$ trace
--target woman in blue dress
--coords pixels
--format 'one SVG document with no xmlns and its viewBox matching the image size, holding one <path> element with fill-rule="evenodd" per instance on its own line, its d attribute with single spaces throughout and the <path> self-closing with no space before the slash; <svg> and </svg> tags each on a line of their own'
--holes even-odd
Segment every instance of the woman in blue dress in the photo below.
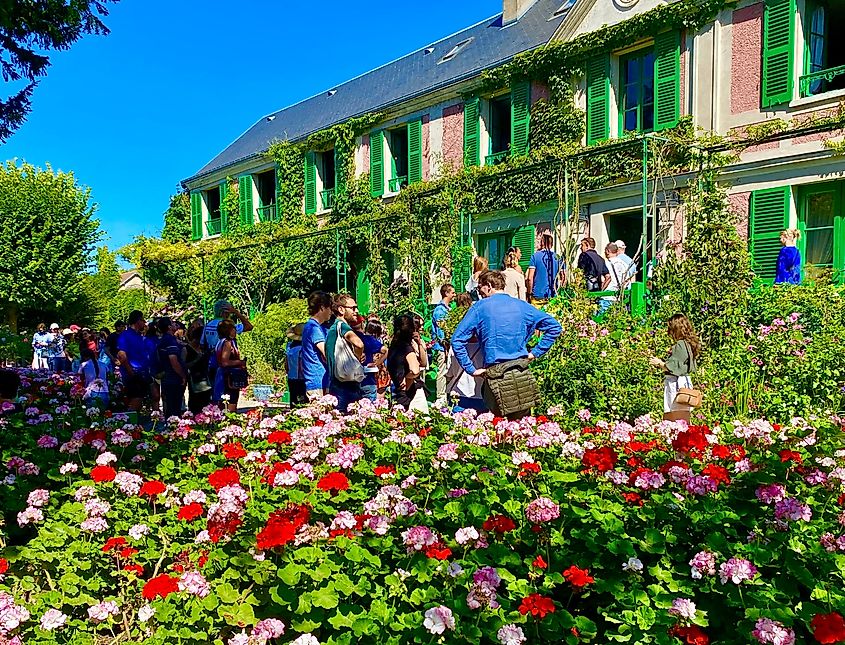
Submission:
<svg viewBox="0 0 845 645">
<path fill-rule="evenodd" d="M 801 280 L 801 257 L 800 252 L 796 247 L 797 242 L 800 237 L 800 231 L 797 229 L 787 229 L 781 233 L 780 240 L 783 246 L 779 253 L 777 265 L 775 284 L 800 284 Z"/>
</svg>

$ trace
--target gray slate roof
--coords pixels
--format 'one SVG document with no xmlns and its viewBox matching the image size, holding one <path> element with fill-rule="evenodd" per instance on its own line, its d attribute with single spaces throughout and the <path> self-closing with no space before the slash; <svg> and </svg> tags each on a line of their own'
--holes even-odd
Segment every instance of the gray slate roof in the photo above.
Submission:
<svg viewBox="0 0 845 645">
<path fill-rule="evenodd" d="M 566 0 L 538 0 L 519 20 L 504 28 L 499 14 L 433 44 L 434 52 L 426 55 L 426 47 L 338 86 L 333 96 L 327 91 L 262 118 L 186 182 L 229 166 L 266 151 L 274 140 L 301 140 L 313 133 L 355 117 L 388 108 L 422 95 L 476 76 L 482 71 L 501 65 L 519 53 L 536 48 L 548 42 L 561 22 L 565 12 L 554 18 L 555 13 L 567 4 Z M 470 37 L 473 41 L 456 56 L 447 62 L 438 63 L 454 46 Z"/>
</svg>

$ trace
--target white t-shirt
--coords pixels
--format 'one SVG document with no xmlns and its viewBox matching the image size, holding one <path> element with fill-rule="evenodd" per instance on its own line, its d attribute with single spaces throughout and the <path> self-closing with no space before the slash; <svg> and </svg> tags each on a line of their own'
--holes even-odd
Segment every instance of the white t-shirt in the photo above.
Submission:
<svg viewBox="0 0 845 645">
<path fill-rule="evenodd" d="M 620 284 L 626 289 L 630 287 L 630 279 L 628 275 L 629 265 L 622 259 L 617 256 L 612 258 L 606 259 L 607 266 L 610 277 L 610 282 L 606 290 L 619 290 Z"/>
<path fill-rule="evenodd" d="M 108 382 L 109 367 L 101 361 L 88 360 L 80 365 L 78 372 L 82 377 L 85 388 L 85 398 L 90 396 L 109 393 Z M 97 369 L 95 366 L 95 361 L 99 369 L 99 378 L 97 375 Z"/>
</svg>

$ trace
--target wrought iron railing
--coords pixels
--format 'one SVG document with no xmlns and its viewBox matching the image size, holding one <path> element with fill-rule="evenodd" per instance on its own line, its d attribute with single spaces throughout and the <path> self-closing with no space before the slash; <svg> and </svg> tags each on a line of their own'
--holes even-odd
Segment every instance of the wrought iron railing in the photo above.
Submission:
<svg viewBox="0 0 845 645">
<path fill-rule="evenodd" d="M 390 192 L 400 192 L 401 188 L 407 185 L 407 176 L 399 176 L 393 178 L 389 180 L 389 188 Z"/>
<path fill-rule="evenodd" d="M 321 191 L 321 201 L 324 209 L 327 210 L 334 208 L 335 202 L 335 192 L 334 188 Z"/>
<path fill-rule="evenodd" d="M 211 219 L 206 222 L 206 229 L 209 236 L 219 235 L 222 230 L 222 219 L 219 218 L 215 219 Z"/>
<path fill-rule="evenodd" d="M 806 97 L 820 93 L 824 86 L 824 82 L 831 82 L 838 76 L 845 75 L 845 64 L 840 66 L 829 68 L 801 76 L 799 81 L 800 93 L 802 97 Z M 817 86 L 813 87 L 814 83 Z"/>
<path fill-rule="evenodd" d="M 506 161 L 509 155 L 509 151 L 505 150 L 500 152 L 485 156 L 485 166 L 493 166 Z"/>
<path fill-rule="evenodd" d="M 277 212 L 275 203 L 270 205 L 258 207 L 256 211 L 260 222 L 267 222 L 276 221 L 277 217 Z"/>
</svg>

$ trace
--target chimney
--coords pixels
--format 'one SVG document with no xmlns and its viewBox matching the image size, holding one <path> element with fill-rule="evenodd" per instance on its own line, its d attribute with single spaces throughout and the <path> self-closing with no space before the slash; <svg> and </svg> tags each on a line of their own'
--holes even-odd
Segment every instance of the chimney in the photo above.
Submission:
<svg viewBox="0 0 845 645">
<path fill-rule="evenodd" d="M 504 26 L 508 25 L 519 20 L 536 0 L 503 0 L 503 18 L 502 22 Z"/>
</svg>

